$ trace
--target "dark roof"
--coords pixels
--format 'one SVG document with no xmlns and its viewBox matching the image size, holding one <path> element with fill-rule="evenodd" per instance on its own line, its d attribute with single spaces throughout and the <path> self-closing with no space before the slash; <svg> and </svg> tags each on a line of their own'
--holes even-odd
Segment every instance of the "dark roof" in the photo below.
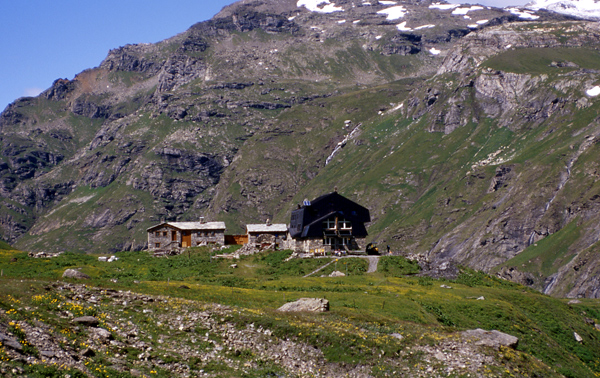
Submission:
<svg viewBox="0 0 600 378">
<path fill-rule="evenodd" d="M 363 237 L 367 236 L 367 232 L 364 223 L 370 222 L 370 214 L 368 209 L 342 196 L 336 192 L 333 192 L 319 197 L 312 201 L 310 201 L 310 205 L 306 205 L 292 212 L 290 224 L 290 235 L 294 238 L 319 237 L 323 237 L 323 221 L 330 217 L 337 215 L 342 217 L 352 222 L 352 235 L 359 237 Z"/>
<path fill-rule="evenodd" d="M 336 192 L 332 192 L 321 196 L 315 199 L 311 203 L 311 207 L 326 211 L 328 209 L 331 211 L 341 210 L 343 215 L 344 209 L 348 209 L 344 215 L 348 216 L 352 215 L 356 217 L 358 221 L 365 222 L 370 222 L 370 214 L 368 209 L 345 197 Z"/>
</svg>

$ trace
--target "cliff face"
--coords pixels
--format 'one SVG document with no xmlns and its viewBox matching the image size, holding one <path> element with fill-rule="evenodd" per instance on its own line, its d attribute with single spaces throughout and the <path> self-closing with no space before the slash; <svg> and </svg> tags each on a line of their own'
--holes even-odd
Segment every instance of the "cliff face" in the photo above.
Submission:
<svg viewBox="0 0 600 378">
<path fill-rule="evenodd" d="M 243 1 L 222 9 L 212 20 L 193 25 L 188 31 L 158 44 L 128 45 L 111 51 L 99 66 L 80 73 L 72 80 L 60 79 L 38 97 L 18 99 L 0 114 L 0 232 L 3 238 L 27 250 L 113 251 L 145 248 L 146 228 L 162 220 L 192 220 L 202 217 L 226 221 L 231 232 L 239 232 L 243 224 L 271 218 L 285 223 L 296 202 L 325 193 L 337 185 L 342 193 L 369 207 L 374 216 L 369 230 L 371 240 L 385 243 L 406 254 L 420 254 L 433 264 L 450 260 L 519 280 L 551 294 L 598 297 L 597 263 L 597 174 L 598 106 L 592 89 L 599 84 L 600 56 L 597 52 L 600 31 L 596 23 L 572 20 L 560 15 L 420 2 L 389 3 L 338 1 L 314 9 L 295 1 Z"/>
</svg>

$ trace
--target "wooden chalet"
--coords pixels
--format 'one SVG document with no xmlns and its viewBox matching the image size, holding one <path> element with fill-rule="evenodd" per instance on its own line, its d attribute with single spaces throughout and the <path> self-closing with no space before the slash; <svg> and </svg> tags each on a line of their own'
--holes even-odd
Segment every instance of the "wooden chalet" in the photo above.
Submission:
<svg viewBox="0 0 600 378">
<path fill-rule="evenodd" d="M 371 222 L 369 210 L 337 193 L 337 191 L 319 197 L 311 201 L 306 200 L 298 209 L 292 211 L 289 230 L 293 243 L 291 243 L 292 249 L 298 252 L 309 252 L 322 251 L 329 252 L 337 250 L 344 251 L 364 251 L 366 247 L 365 239 L 368 234 L 364 223 Z"/>
</svg>

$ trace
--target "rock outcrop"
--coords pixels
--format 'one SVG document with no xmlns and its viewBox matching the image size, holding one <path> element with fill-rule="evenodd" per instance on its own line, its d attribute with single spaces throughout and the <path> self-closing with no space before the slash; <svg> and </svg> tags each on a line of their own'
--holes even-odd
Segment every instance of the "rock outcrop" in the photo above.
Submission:
<svg viewBox="0 0 600 378">
<path fill-rule="evenodd" d="M 66 269 L 61 277 L 65 278 L 84 279 L 88 279 L 91 277 L 86 274 L 74 269 Z"/>
<path fill-rule="evenodd" d="M 296 301 L 287 303 L 280 307 L 277 311 L 286 312 L 325 312 L 329 311 L 329 301 L 325 299 L 321 298 L 301 298 Z"/>
<path fill-rule="evenodd" d="M 476 329 L 474 330 L 468 330 L 461 333 L 462 336 L 466 338 L 474 341 L 476 345 L 487 346 L 492 347 L 497 349 L 502 346 L 505 347 L 516 348 L 519 340 L 517 337 L 501 332 L 496 330 L 488 331 L 481 329 Z"/>
</svg>

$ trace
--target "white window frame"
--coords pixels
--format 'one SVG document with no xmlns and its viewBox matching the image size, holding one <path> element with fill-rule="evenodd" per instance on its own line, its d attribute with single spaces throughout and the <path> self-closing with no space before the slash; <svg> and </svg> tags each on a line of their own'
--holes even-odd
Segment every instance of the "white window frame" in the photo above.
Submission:
<svg viewBox="0 0 600 378">
<path fill-rule="evenodd" d="M 336 225 L 335 222 L 335 218 L 329 218 L 324 221 L 323 222 L 324 226 L 326 230 L 334 230 Z"/>
<path fill-rule="evenodd" d="M 339 219 L 338 220 L 338 229 L 343 230 L 352 230 L 352 225 L 351 221 L 344 219 L 346 218 L 341 218 Z"/>
</svg>

